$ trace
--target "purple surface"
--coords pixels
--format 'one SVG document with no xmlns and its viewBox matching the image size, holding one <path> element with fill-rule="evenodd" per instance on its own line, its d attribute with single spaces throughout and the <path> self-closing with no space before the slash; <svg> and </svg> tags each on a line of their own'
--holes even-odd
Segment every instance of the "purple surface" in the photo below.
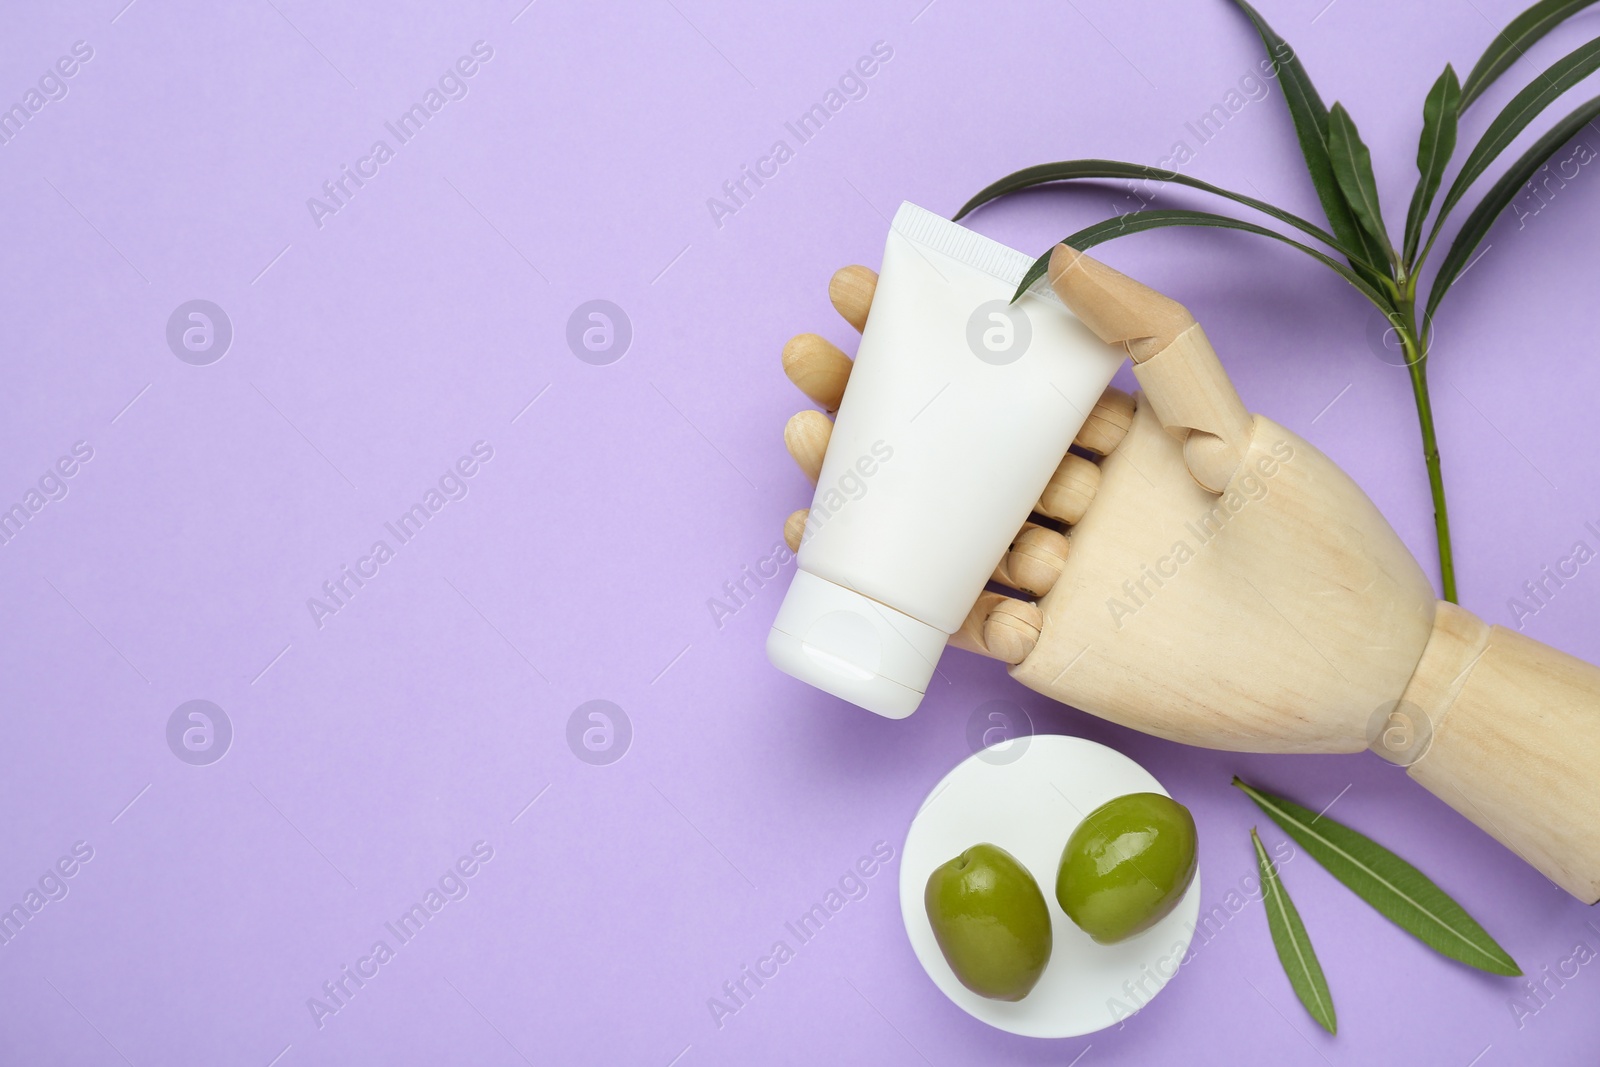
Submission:
<svg viewBox="0 0 1600 1067">
<path fill-rule="evenodd" d="M 1520 987 L 1443 961 L 1369 910 L 1305 857 L 1285 869 L 1335 993 L 1342 1033 L 1327 1039 L 1294 1002 L 1255 903 L 1234 914 L 1152 1006 L 1120 1030 L 1052 1044 L 989 1031 L 947 1003 L 918 969 L 900 926 L 893 861 L 720 1026 L 708 1005 L 880 841 L 896 849 L 926 788 L 966 754 L 968 715 L 988 699 L 1017 701 L 1038 725 L 1110 743 L 1145 764 L 1197 814 L 1208 909 L 1254 870 L 1247 827 L 1264 821 L 1227 782 L 1236 771 L 1370 832 L 1431 873 L 1534 974 L 1600 942 L 1592 914 L 1376 757 L 1276 759 L 1195 751 L 1112 727 L 1028 693 L 991 664 L 952 652 L 920 712 L 884 722 L 778 675 L 761 652 L 788 571 L 718 626 L 707 601 L 771 555 L 784 516 L 810 495 L 779 441 L 783 419 L 803 403 L 777 370 L 782 341 L 808 328 L 848 342 L 824 295 L 836 265 L 878 261 L 888 217 L 902 198 L 948 213 L 994 176 L 1045 159 L 1100 155 L 1154 163 L 1188 141 L 1190 173 L 1314 213 L 1279 91 L 1248 103 L 1205 145 L 1187 127 L 1257 65 L 1260 46 L 1229 4 L 1026 3 L 902 2 L 374 5 L 361 12 L 292 0 L 98 2 L 14 10 L 0 45 L 0 103 L 19 101 L 80 40 L 94 53 L 0 149 L 5 387 L 0 396 L 0 502 L 9 508 L 80 441 L 93 453 L 0 551 L 4 722 L 0 903 L 19 902 L 78 841 L 93 854 L 0 949 L 0 1062 L 8 1064 L 745 1063 L 1571 1063 L 1594 1053 L 1600 980 L 1587 965 L 1536 1003 Z M 1599 180 L 1586 168 L 1521 225 L 1503 221 L 1443 312 L 1433 374 L 1466 606 L 1512 624 L 1508 599 L 1600 521 L 1591 413 Z M 1352 472 L 1422 559 L 1433 560 L 1430 510 L 1405 378 L 1368 350 L 1366 305 L 1309 259 L 1246 235 L 1169 232 L 1108 247 L 1104 258 L 1185 301 L 1204 322 L 1248 404 L 1306 435 Z M 1446 59 L 1464 71 L 1521 1 L 1270 3 L 1264 11 L 1363 127 L 1392 217 L 1408 198 L 1422 95 Z M 981 214 L 978 229 L 1030 251 L 1132 202 L 1104 190 L 1029 195 Z M 1578 656 L 1600 658 L 1599 576 L 1584 571 L 1524 628 Z M 176 358 L 164 335 L 175 308 L 196 298 L 224 308 L 235 335 L 223 359 L 200 367 Z M 568 315 L 595 298 L 624 308 L 634 336 L 620 361 L 590 366 L 567 348 Z M 591 766 L 568 748 L 568 717 L 587 700 L 612 700 L 632 723 L 625 759 Z M 168 719 L 191 699 L 222 707 L 233 732 L 225 759 L 194 767 L 168 748 Z M 893 55 L 807 144 L 783 125 L 820 100 L 879 41 Z M 406 544 L 386 531 L 479 442 L 494 452 Z M 405 144 L 386 129 L 481 40 L 493 51 Z M 719 226 L 706 202 L 782 138 L 794 155 Z M 306 603 L 382 539 L 394 553 L 320 626 Z M 307 1003 L 382 939 L 394 954 L 320 1025 Z M 394 152 L 333 214 L 306 205 L 381 138 Z M 404 944 L 386 928 L 443 879 L 453 899 Z M 1589 12 L 1535 49 L 1539 66 L 1600 30 Z M 1524 60 L 1472 116 L 1473 134 L 1535 67 Z M 464 879 L 444 877 L 479 841 L 493 853 Z"/>
</svg>

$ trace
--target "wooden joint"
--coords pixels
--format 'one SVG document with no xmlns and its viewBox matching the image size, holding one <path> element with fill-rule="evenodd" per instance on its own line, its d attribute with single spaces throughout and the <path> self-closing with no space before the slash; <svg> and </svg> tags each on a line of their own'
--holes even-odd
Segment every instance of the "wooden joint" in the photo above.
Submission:
<svg viewBox="0 0 1600 1067">
<path fill-rule="evenodd" d="M 1184 459 L 1195 481 L 1212 493 L 1222 493 L 1248 452 L 1254 420 L 1235 391 L 1202 328 L 1194 322 L 1161 351 L 1134 365 L 1134 372 L 1163 428 L 1184 443 Z"/>
</svg>

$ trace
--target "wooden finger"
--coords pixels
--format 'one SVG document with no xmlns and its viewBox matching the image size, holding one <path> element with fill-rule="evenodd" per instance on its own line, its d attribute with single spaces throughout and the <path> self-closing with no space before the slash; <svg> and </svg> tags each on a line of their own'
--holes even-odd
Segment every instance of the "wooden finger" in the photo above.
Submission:
<svg viewBox="0 0 1600 1067">
<path fill-rule="evenodd" d="M 808 509 L 800 509 L 790 514 L 787 518 L 784 525 L 784 535 L 785 543 L 792 552 L 799 552 L 808 514 Z"/>
<path fill-rule="evenodd" d="M 852 265 L 840 269 L 833 275 L 829 285 L 830 300 L 839 314 L 859 332 L 864 329 L 878 278 L 877 273 L 864 266 Z"/>
<path fill-rule="evenodd" d="M 1097 402 L 1077 435 L 1075 443 L 1086 450 L 1099 455 L 1109 455 L 1126 435 L 1133 422 L 1135 403 L 1133 396 L 1115 387 L 1109 387 Z"/>
<path fill-rule="evenodd" d="M 1221 493 L 1243 461 L 1252 437 L 1254 422 L 1221 365 L 1203 330 L 1183 305 L 1063 244 L 1052 251 L 1049 274 L 1052 286 L 1069 308 L 1105 342 L 1123 345 L 1135 361 L 1134 373 L 1164 429 L 1183 440 L 1186 465 L 1198 483 L 1213 493 Z"/>
<path fill-rule="evenodd" d="M 1065 564 L 1069 547 L 1068 539 L 1059 532 L 1031 523 L 1026 523 L 992 575 L 994 581 L 1034 596 L 1041 596 L 1048 592 L 1059 577 Z"/>
<path fill-rule="evenodd" d="M 986 590 L 980 594 L 976 602 L 959 629 L 949 638 L 949 645 L 986 656 L 991 655 L 983 640 L 983 633 L 985 625 L 991 612 L 1005 597 L 1000 594 Z"/>
<path fill-rule="evenodd" d="M 1124 346 L 1136 362 L 1143 362 L 1164 349 L 1196 322 L 1185 306 L 1079 251 L 1063 244 L 1052 250 L 1048 275 L 1053 289 L 1072 312 L 1106 343 Z"/>
<path fill-rule="evenodd" d="M 804 410 L 791 417 L 784 430 L 784 439 L 788 451 L 813 484 L 818 481 L 833 424 L 823 413 L 813 410 Z"/>
<path fill-rule="evenodd" d="M 1085 458 L 1069 453 L 1064 457 L 1041 496 L 1035 510 L 1041 514 L 1069 524 L 1076 524 L 1081 520 L 1099 488 L 1100 470 L 1097 464 Z"/>
<path fill-rule="evenodd" d="M 798 335 L 785 344 L 782 354 L 782 362 L 786 375 L 809 398 L 827 411 L 836 411 L 841 400 L 853 365 L 849 357 L 835 345 L 818 335 L 807 333 Z"/>
<path fill-rule="evenodd" d="M 984 641 L 991 655 L 1008 664 L 1014 665 L 1021 662 L 1031 654 L 1040 639 L 1043 622 L 1042 612 L 1035 603 L 1003 597 L 989 615 L 984 627 Z"/>
<path fill-rule="evenodd" d="M 1037 605 L 985 590 L 980 596 L 962 626 L 949 640 L 952 645 L 1012 664 L 1019 663 L 1029 655 L 1037 644 L 1042 628 L 1042 614 Z"/>
</svg>

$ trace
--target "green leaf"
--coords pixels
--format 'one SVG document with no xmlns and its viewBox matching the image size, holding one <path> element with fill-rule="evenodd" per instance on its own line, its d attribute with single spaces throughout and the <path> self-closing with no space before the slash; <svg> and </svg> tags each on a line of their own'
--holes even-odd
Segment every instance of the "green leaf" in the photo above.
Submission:
<svg viewBox="0 0 1600 1067">
<path fill-rule="evenodd" d="M 1441 954 L 1490 973 L 1515 977 L 1523 973 L 1514 961 L 1466 911 L 1413 866 L 1358 832 L 1280 797 L 1259 791 L 1236 777 L 1232 781 L 1330 873 L 1387 918 Z"/>
<path fill-rule="evenodd" d="M 1329 114 L 1329 150 L 1335 177 L 1357 221 L 1383 252 L 1386 262 L 1393 262 L 1394 254 L 1382 218 L 1376 182 L 1371 162 L 1370 152 L 1361 139 L 1352 118 L 1342 104 L 1336 102 Z"/>
<path fill-rule="evenodd" d="M 1460 105 L 1461 91 L 1454 68 L 1448 64 L 1427 95 L 1423 109 L 1424 121 L 1417 154 L 1419 177 L 1408 211 L 1404 240 L 1403 264 L 1409 268 L 1415 262 L 1422 229 L 1455 146 Z"/>
<path fill-rule="evenodd" d="M 1541 0 L 1515 18 L 1494 40 L 1470 72 L 1463 86 L 1460 106 L 1463 111 L 1506 69 L 1531 46 L 1566 18 L 1593 4 L 1597 0 Z"/>
<path fill-rule="evenodd" d="M 1251 838 L 1257 857 L 1270 934 L 1281 963 L 1293 989 L 1302 1004 L 1315 1020 L 1330 1034 L 1336 1033 L 1337 1019 L 1329 988 L 1298 911 L 1281 883 L 1276 867 L 1269 859 L 1256 830 L 1252 827 Z"/>
<path fill-rule="evenodd" d="M 1600 67 L 1600 37 L 1589 42 L 1560 59 L 1513 98 L 1497 116 L 1464 161 L 1462 168 L 1441 205 L 1429 243 L 1430 248 L 1446 215 L 1462 197 L 1475 180 L 1482 175 L 1504 149 L 1554 100 Z"/>
<path fill-rule="evenodd" d="M 1305 219 L 1260 200 L 1222 188 L 1171 170 L 1105 159 L 1083 159 L 1036 165 L 1013 173 L 990 184 L 969 200 L 952 218 L 957 221 L 984 204 L 1021 190 L 1055 182 L 1088 179 L 1118 179 L 1169 182 L 1221 196 L 1260 211 L 1292 226 L 1349 256 L 1360 257 L 1357 249 L 1341 247 L 1333 235 Z"/>
<path fill-rule="evenodd" d="M 1211 213 L 1176 209 L 1160 209 L 1126 214 L 1109 219 L 1077 231 L 1061 242 L 1082 251 L 1118 237 L 1150 230 L 1175 226 L 1224 228 L 1240 230 L 1279 240 L 1312 256 L 1338 273 L 1383 311 L 1393 310 L 1390 300 L 1353 269 L 1317 250 L 1269 229 L 1247 222 Z M 1046 273 L 1051 251 L 1039 257 L 1025 275 L 1012 299 L 1017 300 L 1036 281 Z"/>
<path fill-rule="evenodd" d="M 1427 303 L 1424 321 L 1429 321 L 1450 287 L 1468 265 L 1471 256 L 1500 213 L 1553 154 L 1600 114 L 1600 96 L 1585 103 L 1550 130 L 1525 152 L 1494 185 L 1463 224 L 1436 275 Z"/>
<path fill-rule="evenodd" d="M 1360 261 L 1351 264 L 1374 284 L 1381 284 L 1381 277 L 1363 265 L 1382 263 L 1385 258 L 1381 249 L 1357 223 L 1334 174 L 1328 143 L 1328 110 L 1294 51 L 1245 0 L 1232 0 L 1252 22 L 1265 47 L 1268 57 L 1275 65 L 1311 180 L 1340 247 L 1361 249 Z"/>
</svg>

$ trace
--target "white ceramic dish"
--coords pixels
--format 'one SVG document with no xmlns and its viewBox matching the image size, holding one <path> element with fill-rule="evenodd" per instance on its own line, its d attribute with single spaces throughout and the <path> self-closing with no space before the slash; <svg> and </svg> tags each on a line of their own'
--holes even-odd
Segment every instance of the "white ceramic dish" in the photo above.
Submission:
<svg viewBox="0 0 1600 1067">
<path fill-rule="evenodd" d="M 1038 735 L 1004 743 L 1009 749 L 986 750 L 963 761 L 933 789 L 912 822 L 902 854 L 899 891 L 903 920 L 913 949 L 927 974 L 950 1000 L 979 1020 L 1010 1033 L 1047 1039 L 1080 1036 L 1114 1024 L 1151 999 L 1176 972 L 1188 948 L 1198 912 L 1201 887 L 1198 875 L 1176 909 L 1147 932 L 1115 945 L 1098 945 L 1069 919 L 1054 900 L 1055 875 L 1065 841 L 1086 814 L 1117 796 L 1137 792 L 1168 793 L 1158 781 L 1130 758 L 1095 742 L 1061 735 Z M 926 914 L 923 892 L 932 870 L 970 847 L 987 841 L 1011 853 L 1033 874 L 1046 898 L 1052 919 L 1053 953 L 1044 973 L 1030 994 L 1019 1002 L 1002 1002 L 978 996 L 962 986 L 941 954 Z"/>
</svg>

